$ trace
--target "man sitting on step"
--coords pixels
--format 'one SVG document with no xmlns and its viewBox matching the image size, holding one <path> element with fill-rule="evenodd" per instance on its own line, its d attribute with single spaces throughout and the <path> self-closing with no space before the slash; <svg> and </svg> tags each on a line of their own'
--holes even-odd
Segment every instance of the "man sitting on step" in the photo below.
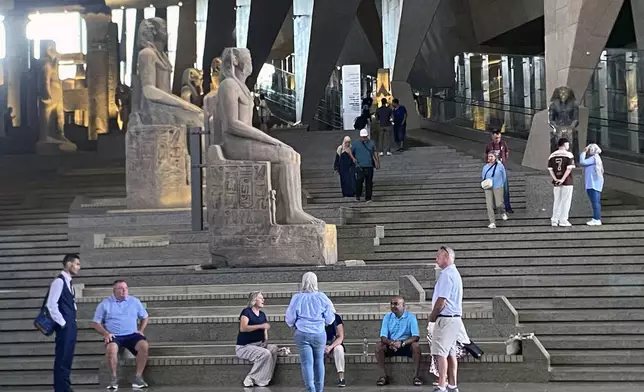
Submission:
<svg viewBox="0 0 644 392">
<path fill-rule="evenodd" d="M 128 287 L 126 281 L 118 280 L 113 283 L 113 295 L 102 301 L 97 308 L 93 320 L 93 326 L 97 332 L 104 336 L 108 364 L 111 375 L 111 381 L 107 389 L 118 390 L 118 384 L 117 370 L 118 364 L 118 353 L 120 348 L 126 349 L 136 356 L 136 375 L 132 383 L 132 388 L 139 389 L 149 387 L 142 377 L 148 358 L 148 343 L 144 334 L 145 329 L 148 323 L 148 313 L 140 301 L 135 297 L 128 295 Z M 136 325 L 140 319 L 140 325 Z"/>
<path fill-rule="evenodd" d="M 390 357 L 401 356 L 413 358 L 414 366 L 414 373 L 413 384 L 417 386 L 423 385 L 419 374 L 421 359 L 421 351 L 419 343 L 420 335 L 417 319 L 414 314 L 406 310 L 403 297 L 397 296 L 392 299 L 390 304 L 392 312 L 386 315 L 382 322 L 380 337 L 380 341 L 376 344 L 376 349 L 375 353 L 378 365 L 381 370 L 383 375 L 377 381 L 377 386 L 383 386 L 389 384 L 389 378 L 385 365 L 385 358 Z"/>
</svg>

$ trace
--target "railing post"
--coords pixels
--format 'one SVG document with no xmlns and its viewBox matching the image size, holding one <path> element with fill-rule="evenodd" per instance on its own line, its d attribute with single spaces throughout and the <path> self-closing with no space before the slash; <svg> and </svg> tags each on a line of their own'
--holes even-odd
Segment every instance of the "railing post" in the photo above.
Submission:
<svg viewBox="0 0 644 392">
<path fill-rule="evenodd" d="M 201 231 L 204 229 L 203 218 L 203 194 L 202 155 L 202 136 L 203 132 L 201 127 L 188 127 L 188 150 L 190 155 L 191 169 L 191 223 L 192 231 Z"/>
</svg>

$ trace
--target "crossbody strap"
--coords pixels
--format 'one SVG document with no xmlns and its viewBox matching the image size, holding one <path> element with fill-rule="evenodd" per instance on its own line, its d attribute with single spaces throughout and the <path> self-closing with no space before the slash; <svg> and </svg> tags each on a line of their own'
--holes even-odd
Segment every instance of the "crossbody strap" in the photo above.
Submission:
<svg viewBox="0 0 644 392">
<path fill-rule="evenodd" d="M 488 174 L 490 170 L 494 169 L 492 175 L 492 179 L 495 175 L 496 168 L 498 164 L 498 163 L 499 162 L 495 163 L 493 167 L 488 168 L 488 169 L 485 174 L 486 179 L 487 178 L 487 174 Z"/>
<path fill-rule="evenodd" d="M 41 310 L 44 310 L 49 297 L 50 291 L 50 289 L 49 288 L 45 297 L 42 305 L 41 306 Z M 63 285 L 65 285 L 65 281 L 61 274 L 55 279 L 59 279 L 63 280 Z"/>
</svg>

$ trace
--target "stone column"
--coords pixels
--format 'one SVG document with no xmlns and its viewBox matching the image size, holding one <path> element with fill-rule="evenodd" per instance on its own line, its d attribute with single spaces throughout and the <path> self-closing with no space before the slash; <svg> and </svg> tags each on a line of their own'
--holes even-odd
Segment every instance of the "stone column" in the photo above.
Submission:
<svg viewBox="0 0 644 392">
<path fill-rule="evenodd" d="M 544 0 L 546 84 L 547 97 L 559 86 L 569 86 L 579 101 L 583 97 L 622 5 L 624 0 Z M 522 165 L 536 169 L 545 170 L 547 158 L 550 152 L 549 141 L 550 128 L 548 124 L 548 113 L 546 109 L 534 116 Z M 580 108 L 577 144 L 581 147 L 586 143 L 588 112 L 587 108 Z"/>
<path fill-rule="evenodd" d="M 6 15 L 4 22 L 6 34 L 6 75 L 5 82 L 7 89 L 7 106 L 13 108 L 13 113 L 15 117 L 13 123 L 14 127 L 20 127 L 22 123 L 22 107 L 21 103 L 23 99 L 21 92 L 21 82 L 23 78 L 23 73 L 27 68 L 29 48 L 29 44 L 26 35 L 26 26 L 28 22 L 27 12 L 11 12 Z"/>
<path fill-rule="evenodd" d="M 87 66 L 87 76 L 89 117 L 88 136 L 88 140 L 97 140 L 99 134 L 103 134 L 108 133 L 110 102 L 109 91 L 110 63 L 108 30 L 111 22 L 111 16 L 109 13 L 97 12 L 92 12 L 82 15 L 86 22 L 87 38 L 88 43 L 86 60 Z"/>
<path fill-rule="evenodd" d="M 383 59 L 383 66 L 392 70 L 392 93 L 394 97 L 399 99 L 401 104 L 405 106 L 408 112 L 407 123 L 407 129 L 420 128 L 420 117 L 417 112 L 413 95 L 408 80 L 412 67 L 415 62 L 436 13 L 440 0 L 416 0 L 412 1 L 394 0 L 382 0 Z"/>
</svg>

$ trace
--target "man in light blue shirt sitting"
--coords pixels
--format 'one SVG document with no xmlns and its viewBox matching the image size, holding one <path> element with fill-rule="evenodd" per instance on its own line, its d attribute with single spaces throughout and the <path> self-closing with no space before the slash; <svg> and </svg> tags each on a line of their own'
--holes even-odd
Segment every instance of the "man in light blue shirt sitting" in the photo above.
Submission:
<svg viewBox="0 0 644 392">
<path fill-rule="evenodd" d="M 392 299 L 390 304 L 392 312 L 386 315 L 383 319 L 381 328 L 380 339 L 376 346 L 376 358 L 383 375 L 378 380 L 376 385 L 381 386 L 389 384 L 389 378 L 385 365 L 385 357 L 404 356 L 413 358 L 415 374 L 413 380 L 413 384 L 417 386 L 422 385 L 422 381 L 419 375 L 421 356 L 421 351 L 419 343 L 420 336 L 418 324 L 416 316 L 405 308 L 405 303 L 403 297 L 397 296 Z"/>
<path fill-rule="evenodd" d="M 112 377 L 107 389 L 118 390 L 117 368 L 118 362 L 118 351 L 121 346 L 136 356 L 136 376 L 131 384 L 133 388 L 144 388 L 148 386 L 142 377 L 148 358 L 148 343 L 144 334 L 145 329 L 148 323 L 148 314 L 142 303 L 136 297 L 128 296 L 128 287 L 126 281 L 118 280 L 113 283 L 113 295 L 102 301 L 97 308 L 93 320 L 93 326 L 97 332 L 104 336 L 109 369 Z M 141 320 L 140 326 L 136 324 Z"/>
</svg>

